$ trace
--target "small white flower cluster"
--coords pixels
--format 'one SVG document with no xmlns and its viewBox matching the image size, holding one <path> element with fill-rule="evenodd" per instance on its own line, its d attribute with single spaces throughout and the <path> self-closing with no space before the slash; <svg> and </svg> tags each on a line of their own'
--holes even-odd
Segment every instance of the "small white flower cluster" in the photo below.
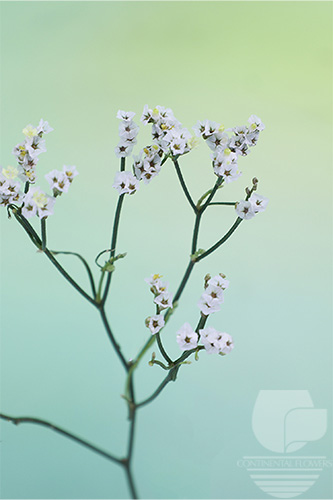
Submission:
<svg viewBox="0 0 333 500">
<path fill-rule="evenodd" d="M 237 203 L 235 207 L 236 212 L 239 217 L 246 220 L 253 218 L 257 213 L 265 210 L 267 206 L 269 200 L 261 195 L 254 193 L 252 193 L 248 201 L 243 200 Z"/>
<path fill-rule="evenodd" d="M 236 180 L 241 174 L 238 170 L 238 156 L 246 156 L 249 152 L 248 148 L 256 145 L 260 133 L 265 127 L 261 120 L 256 115 L 251 115 L 248 121 L 249 126 L 236 127 L 225 131 L 224 126 L 210 120 L 198 121 L 193 128 L 197 136 L 202 137 L 213 152 L 211 156 L 213 163 L 214 172 L 217 176 L 222 177 L 226 183 Z M 234 135 L 230 138 L 227 132 L 233 132 Z"/>
<path fill-rule="evenodd" d="M 122 158 L 129 156 L 132 152 L 134 145 L 137 143 L 138 125 L 132 120 L 136 113 L 119 110 L 116 117 L 121 120 L 119 127 L 119 131 L 120 141 L 115 149 L 116 156 Z M 118 191 L 119 195 L 126 194 L 133 194 L 139 189 L 139 183 L 135 176 L 130 171 L 121 171 L 116 173 L 113 185 L 114 188 Z"/>
<path fill-rule="evenodd" d="M 207 327 L 203 329 L 199 329 L 199 334 L 193 330 L 189 323 L 185 323 L 177 333 L 177 342 L 181 350 L 185 351 L 197 348 L 200 339 L 205 349 L 209 354 L 213 353 L 226 354 L 230 352 L 234 347 L 232 337 L 226 333 L 219 332 L 212 327 Z M 203 316 L 207 316 L 214 312 L 219 311 L 221 303 L 223 303 L 223 291 L 229 287 L 229 283 L 224 274 L 220 273 L 212 278 L 208 273 L 205 278 L 205 290 L 199 301 L 198 305 Z"/>
<path fill-rule="evenodd" d="M 0 206 L 6 206 L 12 203 L 19 205 L 22 203 L 23 198 L 23 194 L 21 190 L 21 183 L 18 178 L 19 173 L 18 169 L 14 167 L 8 166 L 7 169 L 3 168 L 0 174 Z"/>
<path fill-rule="evenodd" d="M 134 162 L 133 167 L 135 175 L 138 180 L 143 180 L 145 184 L 148 184 L 154 176 L 155 177 L 160 172 L 161 168 L 161 164 L 163 153 L 162 149 L 160 149 L 158 145 L 154 144 L 147 147 L 142 150 L 139 155 L 134 157 Z"/>
<path fill-rule="evenodd" d="M 208 327 L 199 330 L 199 335 L 194 331 L 189 323 L 185 323 L 179 330 L 177 333 L 177 342 L 181 350 L 185 351 L 197 348 L 200 340 L 208 354 L 217 353 L 223 355 L 230 353 L 234 346 L 232 337 L 228 333 L 218 331 L 212 327 Z"/>
<path fill-rule="evenodd" d="M 19 176 L 23 182 L 35 183 L 36 177 L 35 168 L 39 160 L 38 155 L 46 151 L 45 139 L 43 139 L 43 135 L 53 131 L 47 122 L 41 119 L 37 128 L 30 124 L 23 129 L 23 133 L 26 138 L 24 142 L 16 145 L 12 152 L 16 158 L 19 165 Z"/>
<path fill-rule="evenodd" d="M 131 154 L 134 146 L 137 142 L 136 138 L 138 134 L 138 125 L 132 120 L 135 115 L 135 112 L 127 112 L 120 110 L 117 113 L 117 118 L 121 120 L 119 127 L 119 131 L 120 141 L 115 149 L 116 156 L 124 158 Z"/>
<path fill-rule="evenodd" d="M 41 119 L 38 127 L 34 128 L 32 125 L 28 125 L 22 130 L 26 137 L 25 142 L 19 144 L 14 148 L 13 152 L 17 159 L 18 163 L 18 168 L 9 166 L 5 169 L 4 167 L 0 174 L 0 205 L 7 206 L 11 203 L 21 207 L 21 213 L 27 218 L 37 215 L 41 219 L 53 214 L 53 210 L 56 196 L 68 191 L 69 186 L 78 173 L 75 166 L 64 166 L 62 171 L 54 170 L 45 175 L 53 191 L 53 196 L 50 196 L 42 191 L 40 187 L 32 187 L 23 193 L 21 185 L 22 181 L 28 185 L 35 183 L 37 175 L 35 170 L 38 160 L 38 155 L 42 152 L 46 151 L 45 145 L 45 141 L 42 137 L 53 130 L 46 121 Z"/>
<path fill-rule="evenodd" d="M 164 318 L 161 312 L 162 310 L 173 307 L 172 302 L 172 295 L 168 291 L 168 283 L 160 281 L 162 277 L 158 274 L 154 274 L 144 280 L 150 285 L 150 290 L 154 295 L 154 302 L 156 305 L 157 310 L 157 314 L 153 316 L 146 318 L 145 323 L 150 330 L 152 334 L 155 334 L 161 330 L 165 324 Z"/>
<path fill-rule="evenodd" d="M 74 177 L 78 175 L 78 173 L 75 166 L 64 166 L 62 171 L 54 170 L 50 171 L 45 177 L 49 184 L 53 192 L 54 197 L 60 196 L 63 193 L 67 193 L 70 185 L 72 182 Z"/>
<path fill-rule="evenodd" d="M 145 124 L 152 123 L 152 140 L 165 154 L 170 152 L 175 156 L 182 155 L 189 152 L 193 146 L 192 136 L 190 132 L 175 118 L 172 110 L 161 106 L 157 106 L 153 109 L 149 109 L 145 104 L 141 120 Z"/>
<path fill-rule="evenodd" d="M 119 195 L 126 194 L 134 194 L 139 188 L 139 183 L 132 173 L 127 171 L 118 171 L 115 176 L 113 187 L 118 191 Z"/>
<path fill-rule="evenodd" d="M 224 298 L 223 291 L 229 287 L 229 282 L 226 278 L 224 274 L 220 273 L 212 278 L 208 275 L 206 276 L 205 281 L 205 290 L 199 299 L 198 306 L 203 315 L 207 316 L 211 314 L 220 310 L 220 305 L 224 302 Z"/>
</svg>

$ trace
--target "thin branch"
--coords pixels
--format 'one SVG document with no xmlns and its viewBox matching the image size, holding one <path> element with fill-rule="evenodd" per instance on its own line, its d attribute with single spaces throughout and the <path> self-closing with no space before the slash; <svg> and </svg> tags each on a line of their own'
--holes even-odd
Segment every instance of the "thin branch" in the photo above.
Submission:
<svg viewBox="0 0 333 500">
<path fill-rule="evenodd" d="M 112 332 L 109 324 L 103 307 L 100 310 L 101 315 L 104 326 L 108 334 L 110 340 L 120 360 L 124 367 L 127 372 L 129 371 L 129 365 L 121 351 L 120 345 L 116 342 L 115 338 Z"/>
<path fill-rule="evenodd" d="M 195 213 L 197 213 L 197 208 L 188 190 L 183 177 L 180 167 L 176 158 L 172 158 L 176 171 L 177 175 L 179 179 L 181 186 L 188 201 Z"/>
<path fill-rule="evenodd" d="M 124 199 L 125 193 L 119 196 L 116 209 L 112 233 L 110 259 L 115 256 L 116 251 L 116 247 L 118 232 L 120 218 L 122 206 Z M 104 291 L 102 302 L 103 306 L 105 304 L 108 294 L 110 286 L 113 273 L 108 273 L 107 279 Z"/>
<path fill-rule="evenodd" d="M 205 210 L 215 195 L 216 191 L 220 188 L 223 182 L 223 178 L 222 177 L 218 177 L 218 178 L 207 199 L 200 209 L 202 212 L 205 211 Z"/>
<path fill-rule="evenodd" d="M 52 263 L 69 283 L 85 298 L 91 303 L 96 306 L 95 300 L 86 293 L 66 271 L 54 257 L 49 249 L 45 248 L 43 252 L 49 259 Z M 37 248 L 42 249 L 42 242 L 40 238 L 36 232 L 31 225 L 23 215 L 17 212 L 13 212 L 15 217 L 32 240 Z"/>
<path fill-rule="evenodd" d="M 68 251 L 56 251 L 50 250 L 50 252 L 54 255 L 71 255 L 75 256 L 79 258 L 83 264 L 87 272 L 89 279 L 92 291 L 94 298 L 96 295 L 96 290 L 94 281 L 92 273 L 90 268 L 87 262 L 79 253 Z"/>
<path fill-rule="evenodd" d="M 71 433 L 51 423 L 44 420 L 39 419 L 30 417 L 14 417 L 3 414 L 0 414 L 0 418 L 16 425 L 23 423 L 30 423 L 40 425 L 48 428 L 76 442 L 102 456 L 123 466 L 122 460 L 107 452 L 86 441 Z"/>
<path fill-rule="evenodd" d="M 156 336 L 158 346 L 162 355 L 169 365 L 172 361 L 170 357 L 168 355 L 164 348 L 161 339 L 160 334 L 158 331 L 155 336 Z"/>
<path fill-rule="evenodd" d="M 151 402 L 157 397 L 170 381 L 175 381 L 180 365 L 178 365 L 169 371 L 169 372 L 161 383 L 151 396 L 141 402 L 136 404 L 136 408 L 138 408 L 146 405 Z"/>
<path fill-rule="evenodd" d="M 207 205 L 209 206 L 216 205 L 221 205 L 236 206 L 234 205 L 238 202 L 211 202 Z"/>
<path fill-rule="evenodd" d="M 204 253 L 197 257 L 196 262 L 198 262 L 213 252 L 224 243 L 225 243 L 237 228 L 239 226 L 243 219 L 238 217 L 233 225 L 227 233 L 216 243 L 206 251 Z"/>
<path fill-rule="evenodd" d="M 45 250 L 47 244 L 47 240 L 46 223 L 46 218 L 42 218 L 41 221 L 41 231 L 42 247 L 42 251 L 46 251 Z"/>
</svg>

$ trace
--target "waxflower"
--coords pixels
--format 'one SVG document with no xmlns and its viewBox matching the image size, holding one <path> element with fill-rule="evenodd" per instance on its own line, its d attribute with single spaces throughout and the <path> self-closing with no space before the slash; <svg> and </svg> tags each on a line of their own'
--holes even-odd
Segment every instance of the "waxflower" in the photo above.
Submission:
<svg viewBox="0 0 333 500">
<path fill-rule="evenodd" d="M 242 200 L 236 204 L 235 209 L 238 216 L 239 217 L 246 220 L 253 218 L 255 215 L 254 207 L 250 201 L 246 201 Z"/>
<path fill-rule="evenodd" d="M 252 194 L 249 199 L 250 203 L 251 203 L 255 213 L 264 211 L 266 208 L 268 203 L 268 199 L 256 193 L 252 193 Z"/>
<path fill-rule="evenodd" d="M 138 133 L 138 126 L 134 123 L 132 119 L 136 114 L 133 112 L 127 112 L 120 110 L 117 113 L 117 118 L 121 120 L 119 127 L 119 131 L 120 141 L 115 149 L 115 153 L 117 157 L 124 158 L 130 155 L 136 142 L 137 142 L 136 138 Z"/>
<path fill-rule="evenodd" d="M 27 218 L 37 215 L 40 219 L 48 216 L 53 214 L 53 207 L 56 199 L 46 194 L 38 187 L 32 187 L 24 197 L 24 204 L 22 208 L 22 214 Z"/>
<path fill-rule="evenodd" d="M 177 335 L 177 342 L 181 350 L 186 351 L 186 350 L 190 350 L 197 347 L 198 345 L 198 334 L 194 331 L 189 323 L 186 323 L 178 330 Z"/>
<path fill-rule="evenodd" d="M 163 315 L 159 314 L 146 318 L 145 323 L 147 327 L 151 331 L 152 335 L 157 333 L 164 327 L 165 323 Z"/>
<path fill-rule="evenodd" d="M 212 327 L 207 327 L 204 329 L 199 330 L 200 340 L 204 346 L 208 354 L 214 354 L 212 353 L 223 354 L 228 354 L 234 347 L 232 338 L 229 334 L 220 332 Z"/>
<path fill-rule="evenodd" d="M 126 171 L 122 171 L 116 173 L 114 182 L 113 187 L 118 191 L 119 195 L 124 194 L 134 194 L 139 188 L 139 184 L 137 179 L 130 172 Z"/>
</svg>

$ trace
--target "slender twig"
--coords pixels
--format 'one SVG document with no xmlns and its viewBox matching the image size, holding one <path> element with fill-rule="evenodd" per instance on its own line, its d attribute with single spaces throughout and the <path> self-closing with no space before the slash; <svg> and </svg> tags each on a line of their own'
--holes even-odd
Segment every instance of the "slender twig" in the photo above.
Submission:
<svg viewBox="0 0 333 500">
<path fill-rule="evenodd" d="M 22 423 L 30 423 L 40 425 L 49 428 L 54 431 L 88 448 L 96 453 L 101 455 L 110 460 L 122 465 L 122 461 L 118 458 L 111 454 L 105 451 L 69 432 L 51 423 L 44 420 L 39 419 L 30 417 L 14 417 L 3 414 L 0 414 L 0 418 L 13 423 L 13 424 L 18 425 Z"/>
<path fill-rule="evenodd" d="M 174 157 L 172 158 L 176 171 L 177 175 L 179 179 L 181 186 L 188 201 L 195 213 L 197 213 L 197 208 L 188 190 L 183 177 L 179 164 L 176 158 Z"/>
<path fill-rule="evenodd" d="M 217 205 L 221 205 L 236 206 L 234 205 L 238 202 L 211 202 L 207 205 L 210 206 Z"/>
<path fill-rule="evenodd" d="M 102 320 L 110 340 L 118 356 L 126 371 L 129 371 L 129 366 L 124 356 L 121 351 L 121 349 L 119 345 L 116 341 L 111 329 L 103 307 L 101 307 L 100 310 Z"/>
<path fill-rule="evenodd" d="M 134 388 L 133 373 L 131 373 L 130 384 L 129 389 L 131 401 L 130 406 L 130 424 L 128 444 L 128 449 L 126 461 L 124 462 L 126 470 L 127 476 L 132 498 L 136 499 L 138 498 L 131 469 L 131 465 L 133 453 L 134 441 L 135 434 L 136 414 L 137 406 L 136 408 L 135 393 Z"/>
<path fill-rule="evenodd" d="M 118 231 L 120 218 L 122 206 L 124 199 L 125 193 L 119 196 L 118 200 L 115 214 L 113 227 L 111 241 L 111 246 L 110 259 L 115 256 Z M 103 305 L 107 298 L 110 286 L 113 273 L 108 273 L 107 279 L 104 291 L 102 302 Z"/>
<path fill-rule="evenodd" d="M 238 217 L 233 225 L 227 233 L 216 243 L 206 251 L 198 257 L 197 256 L 196 262 L 198 262 L 213 252 L 224 243 L 225 243 L 237 228 L 239 226 L 243 219 Z"/>
<path fill-rule="evenodd" d="M 179 368 L 179 365 L 171 370 L 170 371 L 166 376 L 161 383 L 153 393 L 151 396 L 141 402 L 137 403 L 136 406 L 138 408 L 146 405 L 154 400 L 161 392 L 170 381 L 174 381 Z M 173 371 L 176 370 L 176 373 Z"/>
<path fill-rule="evenodd" d="M 46 224 L 46 217 L 43 217 L 41 220 L 41 231 L 42 247 L 42 251 L 45 251 L 46 246 L 47 242 Z"/>
<path fill-rule="evenodd" d="M 197 243 L 201 218 L 203 212 L 201 211 L 196 214 L 195 224 L 193 234 L 192 240 L 191 255 L 193 255 L 196 251 L 197 247 Z"/>
<path fill-rule="evenodd" d="M 195 262 L 194 262 L 191 260 L 190 260 L 178 289 L 177 290 L 173 300 L 173 304 L 178 301 L 186 285 L 194 266 Z"/>
<path fill-rule="evenodd" d="M 201 212 L 205 211 L 205 210 L 215 195 L 216 191 L 219 189 L 223 182 L 224 181 L 222 177 L 218 177 L 218 178 L 207 199 L 204 204 L 200 207 Z"/>
<path fill-rule="evenodd" d="M 160 332 L 158 332 L 155 334 L 158 346 L 162 355 L 169 365 L 172 361 L 170 357 L 168 355 L 163 346 L 160 335 Z"/>
<path fill-rule="evenodd" d="M 75 256 L 79 258 L 83 264 L 87 272 L 89 279 L 92 291 L 94 298 L 96 295 L 96 290 L 94 281 L 92 273 L 90 268 L 87 262 L 80 254 L 76 252 L 66 251 L 58 251 L 50 250 L 50 252 L 54 255 L 71 255 Z"/>
<path fill-rule="evenodd" d="M 95 300 L 86 293 L 67 272 L 60 264 L 49 249 L 45 247 L 44 253 L 49 259 L 52 263 L 63 276 L 79 293 L 91 303 L 96 306 Z M 42 247 L 42 241 L 33 228 L 24 216 L 20 214 L 14 212 L 15 217 L 28 234 L 38 248 L 41 249 Z"/>
</svg>

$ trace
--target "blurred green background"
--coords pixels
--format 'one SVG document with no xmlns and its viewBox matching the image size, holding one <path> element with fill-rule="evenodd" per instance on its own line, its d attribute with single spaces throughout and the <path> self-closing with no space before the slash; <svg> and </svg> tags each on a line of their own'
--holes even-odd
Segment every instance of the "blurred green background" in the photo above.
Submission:
<svg viewBox="0 0 333 500">
<path fill-rule="evenodd" d="M 214 315 L 208 323 L 233 335 L 237 348 L 227 357 L 200 355 L 200 360 L 182 368 L 177 383 L 169 385 L 159 399 L 139 412 L 133 471 L 141 498 L 195 498 L 248 499 L 265 497 L 237 462 L 244 455 L 271 455 L 257 441 L 251 429 L 252 408 L 261 389 L 308 389 L 317 408 L 328 408 L 331 421 L 331 298 L 331 232 L 332 4 L 328 2 L 1 2 L 1 165 L 15 164 L 11 149 L 24 138 L 21 131 L 27 123 L 37 124 L 42 116 L 56 130 L 46 137 L 48 153 L 42 154 L 38 165 L 41 186 L 46 188 L 45 173 L 64 164 L 77 166 L 80 173 L 68 194 L 57 200 L 55 214 L 48 222 L 49 248 L 81 252 L 91 263 L 98 252 L 108 247 L 117 193 L 111 186 L 119 163 L 113 151 L 117 141 L 117 109 L 135 110 L 138 123 L 144 104 L 170 106 L 182 124 L 190 129 L 198 119 L 210 118 L 231 127 L 244 124 L 253 112 L 267 124 L 256 148 L 239 161 L 242 177 L 218 193 L 217 200 L 242 200 L 245 188 L 255 174 L 260 180 L 258 192 L 271 199 L 266 213 L 243 223 L 227 244 L 196 267 L 183 298 L 162 339 L 173 357 L 179 354 L 174 332 L 186 321 L 196 324 L 204 274 L 225 272 L 231 283 L 221 312 Z M 122 367 L 114 354 L 96 311 L 79 296 L 32 245 L 15 220 L 7 220 L 4 209 L 1 214 L 1 411 L 14 415 L 28 415 L 47 419 L 121 456 L 125 451 L 127 427 Z M 194 217 L 182 193 L 171 164 L 166 164 L 159 176 L 125 200 L 117 250 L 128 253 L 116 268 L 108 310 L 111 324 L 128 358 L 134 356 L 149 334 L 143 320 L 153 312 L 152 297 L 143 278 L 155 272 L 162 274 L 175 292 L 187 264 Z M 47 429 L 1 422 L 1 498 L 128 498 L 123 470 Z M 180 162 L 188 185 L 195 200 L 215 182 L 207 146 L 203 144 Z M 212 207 L 204 219 L 198 246 L 207 248 L 227 231 L 235 217 L 232 207 Z M 146 356 L 136 376 L 138 399 L 148 397 L 164 375 L 158 366 L 148 367 Z M 332 499 L 331 470 L 324 470 L 315 485 L 302 498 Z M 332 457 L 330 426 L 324 438 L 305 447 L 304 454 Z M 88 290 L 84 270 L 69 256 L 60 260 Z M 149 142 L 150 130 L 142 126 L 136 153 Z"/>
</svg>

